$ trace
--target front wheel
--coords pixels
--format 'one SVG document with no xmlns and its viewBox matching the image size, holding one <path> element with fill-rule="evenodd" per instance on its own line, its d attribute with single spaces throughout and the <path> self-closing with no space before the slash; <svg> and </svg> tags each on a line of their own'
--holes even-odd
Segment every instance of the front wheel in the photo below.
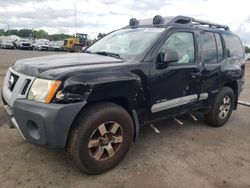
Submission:
<svg viewBox="0 0 250 188">
<path fill-rule="evenodd" d="M 214 127 L 218 127 L 222 126 L 227 122 L 230 117 L 231 116 L 235 101 L 235 97 L 234 93 L 232 89 L 228 87 L 223 87 L 216 97 L 216 98 L 212 107 L 208 113 L 204 115 L 205 121 L 205 122 Z"/>
<path fill-rule="evenodd" d="M 127 111 L 120 106 L 112 103 L 100 103 L 89 107 L 80 114 L 75 126 L 71 134 L 68 145 L 68 150 L 71 158 L 79 169 L 83 172 L 90 174 L 97 174 L 102 173 L 111 169 L 121 161 L 128 151 L 131 143 L 133 139 L 133 122 L 130 116 Z"/>
<path fill-rule="evenodd" d="M 73 48 L 73 52 L 79 53 L 82 52 L 82 46 L 80 45 L 74 45 Z"/>
</svg>

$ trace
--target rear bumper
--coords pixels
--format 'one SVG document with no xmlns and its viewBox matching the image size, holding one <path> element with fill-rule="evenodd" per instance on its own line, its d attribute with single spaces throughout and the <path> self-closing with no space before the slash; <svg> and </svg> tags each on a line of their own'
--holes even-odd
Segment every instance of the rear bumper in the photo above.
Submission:
<svg viewBox="0 0 250 188">
<path fill-rule="evenodd" d="M 27 100 L 25 99 L 15 100 L 13 107 L 9 107 L 6 103 L 5 108 L 7 112 L 10 116 L 11 122 L 17 129 L 24 138 L 29 142 L 40 145 L 46 146 L 52 148 L 61 148 L 65 147 L 67 140 L 68 134 L 70 130 L 71 126 L 80 110 L 83 108 L 86 103 L 81 102 L 77 103 L 67 104 L 46 104 Z M 6 106 L 8 109 L 7 111 Z"/>
</svg>

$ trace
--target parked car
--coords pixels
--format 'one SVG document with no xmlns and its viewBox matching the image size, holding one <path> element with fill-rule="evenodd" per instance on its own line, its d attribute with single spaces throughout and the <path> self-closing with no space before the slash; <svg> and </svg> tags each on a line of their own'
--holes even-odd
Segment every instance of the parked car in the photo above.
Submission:
<svg viewBox="0 0 250 188">
<path fill-rule="evenodd" d="M 43 51 L 48 51 L 49 47 L 50 46 L 46 43 L 41 42 L 37 42 L 33 44 L 33 48 L 34 50 Z"/>
<path fill-rule="evenodd" d="M 15 47 L 13 43 L 14 42 L 6 41 L 1 43 L 1 48 L 8 49 L 15 49 Z"/>
<path fill-rule="evenodd" d="M 182 16 L 164 18 L 156 15 L 153 19 L 141 20 L 131 19 L 128 26 L 110 33 L 86 49 L 85 53 L 69 54 L 64 54 L 20 60 L 10 67 L 6 75 L 2 93 L 4 106 L 11 119 L 11 127 L 16 127 L 20 134 L 29 142 L 39 145 L 55 148 L 65 148 L 76 165 L 81 171 L 91 174 L 96 174 L 104 172 L 112 168 L 120 162 L 128 151 L 133 140 L 137 138 L 142 126 L 190 112 L 197 111 L 204 114 L 205 122 L 214 127 L 219 127 L 225 124 L 231 115 L 232 111 L 237 109 L 237 102 L 244 85 L 245 56 L 243 47 L 239 38 L 226 26 Z"/>
<path fill-rule="evenodd" d="M 15 48 L 26 50 L 33 50 L 33 45 L 31 41 L 24 39 L 19 39 L 21 40 L 16 40 L 14 43 L 14 45 L 17 47 Z"/>
<path fill-rule="evenodd" d="M 63 41 L 50 41 L 49 46 L 49 50 L 52 51 L 63 51 Z"/>
</svg>

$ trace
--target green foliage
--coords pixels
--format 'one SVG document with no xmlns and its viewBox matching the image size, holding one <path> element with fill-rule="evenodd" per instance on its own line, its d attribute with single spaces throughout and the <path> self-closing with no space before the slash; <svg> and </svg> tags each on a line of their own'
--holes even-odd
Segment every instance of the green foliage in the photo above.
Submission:
<svg viewBox="0 0 250 188">
<path fill-rule="evenodd" d="M 34 30 L 33 33 L 33 37 L 38 39 L 43 38 L 48 38 L 48 36 L 49 36 L 47 32 L 43 30 L 39 30 L 39 31 Z"/>
<path fill-rule="evenodd" d="M 51 40 L 55 41 L 59 40 L 63 40 L 70 37 L 74 37 L 73 36 L 65 34 L 61 33 L 63 34 L 53 34 L 48 36 L 48 39 Z"/>
<path fill-rule="evenodd" d="M 246 53 L 250 53 L 250 48 L 247 46 L 245 46 L 245 51 Z"/>
<path fill-rule="evenodd" d="M 19 34 L 17 36 L 26 38 L 31 37 L 32 37 L 32 30 L 28 29 L 23 29 L 19 30 L 17 34 Z M 8 31 L 11 32 L 11 31 L 12 30 Z"/>
<path fill-rule="evenodd" d="M 3 36 L 4 34 L 4 29 L 0 29 L 0 36 Z"/>
</svg>

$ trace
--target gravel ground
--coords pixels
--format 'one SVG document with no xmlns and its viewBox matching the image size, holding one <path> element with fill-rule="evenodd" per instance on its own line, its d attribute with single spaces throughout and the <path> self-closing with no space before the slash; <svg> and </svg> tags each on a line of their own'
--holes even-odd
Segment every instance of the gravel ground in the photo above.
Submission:
<svg viewBox="0 0 250 188">
<path fill-rule="evenodd" d="M 238 110 L 234 111 L 229 121 L 224 127 L 218 128 L 212 128 L 208 126 L 201 121 L 195 122 L 188 116 L 179 117 L 185 123 L 182 127 L 172 120 L 168 120 L 155 125 L 162 133 L 158 134 L 154 133 L 150 127 L 145 127 L 140 133 L 138 141 L 133 144 L 130 151 L 123 161 L 114 169 L 104 174 L 96 176 L 90 176 L 81 173 L 73 165 L 62 150 L 53 150 L 36 146 L 25 141 L 22 138 L 15 129 L 9 129 L 6 124 L 7 118 L 1 103 L 0 114 L 0 187 L 6 188 L 13 187 L 37 188 L 50 187 L 115 187 L 119 188 L 126 187 L 132 188 L 145 187 L 198 187 L 250 187 L 250 149 L 249 145 L 250 141 L 250 107 L 239 106 Z M 49 52 L 44 52 L 0 50 L 0 86 L 2 86 L 4 75 L 7 69 L 15 60 L 22 58 L 53 54 Z M 250 63 L 247 68 L 246 77 L 247 85 L 240 99 L 250 102 Z"/>
</svg>

